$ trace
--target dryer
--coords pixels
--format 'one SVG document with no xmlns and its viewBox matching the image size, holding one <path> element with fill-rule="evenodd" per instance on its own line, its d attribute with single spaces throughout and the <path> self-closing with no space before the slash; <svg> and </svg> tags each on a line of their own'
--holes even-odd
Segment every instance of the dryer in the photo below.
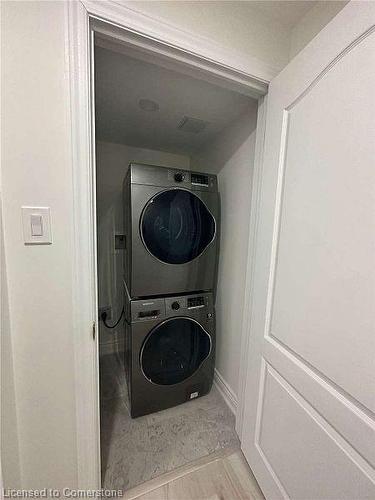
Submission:
<svg viewBox="0 0 375 500">
<path fill-rule="evenodd" d="M 131 297 L 140 297 L 171 294 L 213 289 L 215 284 L 218 255 L 219 227 L 219 199 L 216 175 L 200 173 L 171 168 L 133 163 L 129 167 L 124 183 L 124 212 L 126 247 L 125 251 L 124 276 Z"/>
<path fill-rule="evenodd" d="M 131 416 L 136 417 L 171 407 L 199 397 L 209 392 L 213 383 L 215 355 L 215 319 L 212 293 L 205 293 L 140 300 L 131 300 L 127 306 L 128 315 L 126 336 L 125 361 Z"/>
</svg>

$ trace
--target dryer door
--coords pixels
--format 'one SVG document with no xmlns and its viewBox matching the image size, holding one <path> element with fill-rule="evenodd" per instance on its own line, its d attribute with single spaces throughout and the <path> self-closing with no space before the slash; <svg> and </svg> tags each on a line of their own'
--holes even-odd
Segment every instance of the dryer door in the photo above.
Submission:
<svg viewBox="0 0 375 500">
<path fill-rule="evenodd" d="M 198 322 L 192 319 L 186 318 L 173 318 L 161 323 L 153 329 L 145 340 L 141 350 L 140 358 L 140 362 L 142 370 L 147 379 L 156 384 L 163 385 L 171 385 L 181 382 L 194 374 L 209 355 L 211 350 L 211 338 Z"/>
<path fill-rule="evenodd" d="M 214 218 L 205 205 L 197 196 L 189 191 L 181 189 L 170 189 L 157 194 L 147 204 L 141 216 L 140 229 L 142 239 L 145 246 L 151 254 L 161 261 L 170 264 L 184 264 L 198 257 L 214 239 L 216 227 Z"/>
</svg>

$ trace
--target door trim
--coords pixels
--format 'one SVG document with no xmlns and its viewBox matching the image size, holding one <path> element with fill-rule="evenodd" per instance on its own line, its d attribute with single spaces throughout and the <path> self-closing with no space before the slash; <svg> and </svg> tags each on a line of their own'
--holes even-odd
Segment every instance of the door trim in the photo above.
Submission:
<svg viewBox="0 0 375 500">
<path fill-rule="evenodd" d="M 247 258 L 246 275 L 241 334 L 241 354 L 239 370 L 239 377 L 238 402 L 236 417 L 236 431 L 239 437 L 242 442 L 243 425 L 245 401 L 249 349 L 251 330 L 252 326 L 251 321 L 253 312 L 254 282 L 258 228 L 261 186 L 262 182 L 264 141 L 266 126 L 267 96 L 263 96 L 258 101 L 258 107 L 254 165 L 249 227 L 248 254 Z"/>
<path fill-rule="evenodd" d="M 73 253 L 73 315 L 75 370 L 75 383 L 78 480 L 78 487 L 84 489 L 101 488 L 100 459 L 98 357 L 98 336 L 93 340 L 92 329 L 97 320 L 96 295 L 97 288 L 96 277 L 96 260 L 95 256 L 94 179 L 95 169 L 93 153 L 93 145 L 91 79 L 90 38 L 88 13 L 81 2 L 66 2 L 66 18 L 65 37 L 69 82 L 71 142 L 73 188 L 73 232 L 74 236 Z"/>
<path fill-rule="evenodd" d="M 232 50 L 204 36 L 192 33 L 159 18 L 145 14 L 137 10 L 134 2 L 125 0 L 120 3 L 112 0 L 99 1 L 95 0 L 81 0 L 89 16 L 96 19 L 104 21 L 125 31 L 117 33 L 119 38 L 125 38 L 135 47 L 140 47 L 160 53 L 164 51 L 166 56 L 191 65 L 193 60 L 197 68 L 202 64 L 213 73 L 217 72 L 232 73 L 232 80 L 235 74 L 238 80 L 244 79 L 252 82 L 254 87 L 260 89 L 261 83 L 266 84 L 282 70 L 282 66 L 273 66 L 255 57 L 239 51 Z M 113 36 L 113 31 L 109 34 Z"/>
<path fill-rule="evenodd" d="M 176 62 L 193 72 L 198 72 L 255 97 L 266 95 L 269 80 L 281 69 L 271 67 L 256 59 L 243 54 L 234 53 L 202 37 L 198 37 L 161 21 L 144 15 L 124 4 L 109 0 L 101 1 L 82 0 L 65 2 L 65 39 L 68 89 L 70 108 L 68 117 L 71 130 L 71 142 L 73 189 L 74 262 L 72 270 L 74 281 L 73 302 L 75 365 L 75 388 L 77 439 L 78 487 L 85 489 L 101 489 L 99 391 L 98 368 L 98 340 L 92 338 L 92 324 L 97 321 L 97 281 L 96 258 L 94 123 L 92 119 L 94 106 L 93 85 L 93 55 L 91 49 L 94 28 L 90 23 L 94 20 L 106 28 L 113 38 L 125 42 L 128 46 L 161 56 L 168 60 Z M 242 366 L 242 374 L 247 371 Z"/>
</svg>

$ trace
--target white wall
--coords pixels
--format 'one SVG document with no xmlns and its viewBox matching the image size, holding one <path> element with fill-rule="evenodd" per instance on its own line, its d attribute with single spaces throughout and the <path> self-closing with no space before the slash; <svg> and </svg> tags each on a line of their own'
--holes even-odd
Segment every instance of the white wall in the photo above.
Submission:
<svg viewBox="0 0 375 500">
<path fill-rule="evenodd" d="M 136 1 L 124 2 L 132 7 L 131 8 L 162 19 L 184 30 L 210 39 L 231 49 L 261 60 L 265 63 L 280 69 L 287 64 L 289 57 L 289 30 L 283 25 L 258 10 L 252 8 L 250 1 L 227 2 L 219 1 Z"/>
<path fill-rule="evenodd" d="M 322 29 L 349 1 L 337 1 L 333 0 L 329 1 L 324 1 L 319 1 L 312 7 L 292 30 L 290 36 L 290 49 L 289 58 L 291 59 L 303 49 Z"/>
<path fill-rule="evenodd" d="M 121 251 L 115 251 L 114 244 L 114 233 L 123 233 L 123 218 L 122 187 L 124 178 L 130 162 L 137 162 L 188 169 L 190 168 L 190 160 L 188 156 L 147 149 L 132 147 L 114 143 L 98 142 L 96 150 L 97 178 L 98 247 L 98 274 L 99 296 L 99 307 L 110 305 L 113 309 L 113 319 L 108 322 L 113 324 L 121 312 L 123 301 L 122 277 L 123 273 L 123 256 Z M 122 336 L 123 332 L 121 326 L 117 329 L 109 330 L 100 322 L 99 331 L 100 350 L 103 354 L 111 352 L 118 347 L 121 349 Z"/>
<path fill-rule="evenodd" d="M 1 463 L 3 480 L 5 485 L 13 485 L 16 489 L 21 487 L 20 475 L 19 452 L 19 447 L 17 429 L 16 394 L 15 395 L 12 339 L 10 333 L 9 303 L 8 300 L 8 283 L 7 279 L 4 246 L 2 216 L 2 201 L 0 197 L 0 278 L 1 310 L 0 314 L 1 324 L 0 329 L 1 335 L 0 339 L 1 367 L 1 413 L 0 417 L 1 427 L 1 439 L 0 443 L 1 457 Z"/>
<path fill-rule="evenodd" d="M 238 394 L 241 334 L 249 233 L 249 224 L 256 129 L 256 119 L 257 107 L 255 106 L 229 127 L 211 144 L 204 151 L 192 158 L 192 168 L 199 168 L 218 172 L 218 179 L 221 201 L 221 229 L 220 250 L 216 307 L 217 329 L 217 343 L 216 368 L 236 398 Z"/>
<path fill-rule="evenodd" d="M 162 20 L 191 33 L 196 33 L 228 48 L 255 58 L 280 70 L 345 6 L 348 0 L 326 0 L 318 1 L 294 26 L 286 21 L 285 17 L 279 20 L 275 14 L 271 15 L 270 9 L 259 8 L 259 2 L 245 1 L 160 1 L 126 1 L 122 1 L 133 9 Z"/>
<path fill-rule="evenodd" d="M 76 424 L 75 419 L 75 387 L 72 315 L 72 184 L 70 146 L 70 132 L 67 121 L 68 101 L 64 47 L 64 2 L 2 2 L 2 169 L 4 242 L 8 289 L 9 320 L 13 358 L 16 418 L 18 422 L 19 455 L 22 487 L 31 488 L 77 486 Z M 53 244 L 46 246 L 24 246 L 21 223 L 21 205 L 51 206 Z M 8 471 L 6 487 L 17 487 L 16 471 Z"/>
</svg>

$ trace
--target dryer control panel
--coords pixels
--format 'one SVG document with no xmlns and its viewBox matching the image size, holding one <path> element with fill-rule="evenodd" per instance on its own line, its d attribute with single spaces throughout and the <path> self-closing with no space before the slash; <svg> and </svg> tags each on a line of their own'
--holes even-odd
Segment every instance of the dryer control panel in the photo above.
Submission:
<svg viewBox="0 0 375 500">
<path fill-rule="evenodd" d="M 191 171 L 187 170 L 153 165 L 131 163 L 130 166 L 131 184 L 137 184 L 164 187 L 179 187 L 194 191 L 218 192 L 217 177 L 215 174 Z"/>
<path fill-rule="evenodd" d="M 216 176 L 211 174 L 176 170 L 174 169 L 169 169 L 168 174 L 168 180 L 174 181 L 175 185 L 187 188 L 192 190 L 209 191 L 217 191 L 217 181 Z"/>
</svg>

